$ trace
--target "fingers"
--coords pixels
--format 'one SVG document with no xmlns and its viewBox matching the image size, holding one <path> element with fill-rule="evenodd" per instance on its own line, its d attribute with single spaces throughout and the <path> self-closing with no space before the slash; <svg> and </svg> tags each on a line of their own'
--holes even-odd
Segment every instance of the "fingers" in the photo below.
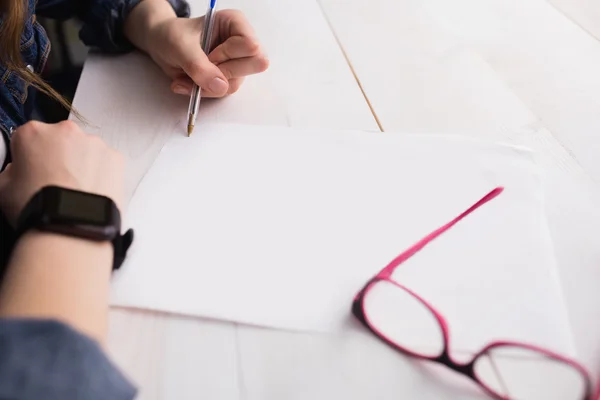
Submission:
<svg viewBox="0 0 600 400">
<path fill-rule="evenodd" d="M 239 10 L 231 9 L 219 11 L 217 14 L 218 28 L 221 38 L 227 38 L 236 36 L 240 36 L 250 38 L 255 38 L 255 32 L 250 23 L 243 13 Z"/>
<path fill-rule="evenodd" d="M 223 10 L 218 13 L 218 40 L 224 40 L 206 56 L 202 51 L 198 51 L 190 61 L 186 65 L 182 65 L 184 71 L 188 76 L 180 76 L 175 78 L 170 88 L 174 93 L 187 96 L 191 95 L 194 82 L 202 88 L 202 95 L 206 97 L 221 97 L 236 92 L 246 76 L 263 72 L 268 68 L 269 62 L 260 45 L 249 22 L 243 14 L 236 10 Z"/>
<path fill-rule="evenodd" d="M 219 97 L 223 96 L 227 93 L 229 86 L 225 77 L 218 67 L 213 64 L 203 52 L 199 51 L 183 66 L 184 72 L 200 87 L 207 93 L 214 97 Z M 172 90 L 176 93 L 182 94 L 183 89 L 172 85 Z"/>
<path fill-rule="evenodd" d="M 261 50 L 260 43 L 254 38 L 242 36 L 232 36 L 227 39 L 210 52 L 209 59 L 212 63 L 218 65 L 229 60 L 257 56 L 261 54 Z"/>
<path fill-rule="evenodd" d="M 182 77 L 177 79 L 172 82 L 170 87 L 172 92 L 176 94 L 188 96 L 192 95 L 193 82 L 190 78 Z"/>
<path fill-rule="evenodd" d="M 187 96 L 191 95 L 193 86 L 193 82 L 188 77 L 183 77 L 177 79 L 173 81 L 171 85 L 171 89 L 174 93 Z M 244 77 L 229 79 L 229 86 L 228 90 L 226 94 L 232 94 L 238 91 L 240 87 L 244 80 Z M 216 96 L 209 92 L 202 90 L 202 97 L 213 98 L 223 96 Z"/>
<path fill-rule="evenodd" d="M 10 142 L 11 150 L 13 157 L 13 162 L 16 155 L 21 153 L 20 149 L 28 144 L 32 136 L 44 131 L 47 126 L 47 124 L 37 121 L 31 121 L 17 128 L 13 134 L 12 138 Z"/>
<path fill-rule="evenodd" d="M 229 80 L 263 72 L 268 68 L 269 64 L 268 60 L 261 56 L 256 56 L 254 57 L 244 58 L 231 60 L 223 63 L 218 66 L 224 75 Z"/>
<path fill-rule="evenodd" d="M 229 90 L 228 94 L 232 94 L 238 91 L 242 84 L 244 80 L 244 77 L 240 77 L 242 78 L 235 78 L 230 80 L 229 83 Z"/>
<path fill-rule="evenodd" d="M 55 124 L 48 124 L 40 121 L 32 120 L 19 127 L 14 131 L 11 142 L 11 146 L 20 146 L 22 141 L 28 142 L 31 136 L 42 134 L 51 131 L 53 126 L 58 126 L 63 130 L 69 132 L 80 129 L 75 122 L 68 120 L 62 121 Z"/>
<path fill-rule="evenodd" d="M 236 92 L 246 76 L 263 72 L 268 68 L 269 62 L 267 58 L 263 56 L 250 57 L 230 60 L 218 65 L 218 68 L 227 80 L 229 86 L 226 92 L 217 94 L 213 91 L 207 90 L 202 90 L 202 95 L 208 97 L 220 97 L 226 94 L 231 94 Z M 193 88 L 193 81 L 187 77 L 181 77 L 174 80 L 171 85 L 171 89 L 174 93 L 182 95 L 190 96 Z"/>
</svg>

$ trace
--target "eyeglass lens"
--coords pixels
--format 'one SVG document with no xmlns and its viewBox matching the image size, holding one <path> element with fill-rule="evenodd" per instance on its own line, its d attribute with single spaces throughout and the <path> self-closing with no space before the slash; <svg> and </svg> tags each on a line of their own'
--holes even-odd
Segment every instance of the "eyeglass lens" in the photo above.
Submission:
<svg viewBox="0 0 600 400">
<path fill-rule="evenodd" d="M 497 396 L 514 400 L 583 400 L 586 392 L 586 380 L 583 374 L 571 364 L 540 351 L 523 346 L 513 345 L 497 345 L 480 354 L 474 361 L 474 373 L 481 384 Z M 432 359 L 439 357 L 444 352 L 445 346 L 444 331 L 434 313 L 423 301 L 401 286 L 386 280 L 373 282 L 364 294 L 362 305 L 367 323 L 376 331 L 377 335 L 398 347 L 416 356 Z"/>
</svg>

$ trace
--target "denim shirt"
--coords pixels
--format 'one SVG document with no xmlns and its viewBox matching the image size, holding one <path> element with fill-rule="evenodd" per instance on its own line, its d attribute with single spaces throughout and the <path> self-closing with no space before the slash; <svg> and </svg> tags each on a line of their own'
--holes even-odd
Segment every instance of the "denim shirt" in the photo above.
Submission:
<svg viewBox="0 0 600 400">
<path fill-rule="evenodd" d="M 25 25 L 20 44 L 22 57 L 28 69 L 39 74 L 43 70 L 49 55 L 51 46 L 45 31 L 41 25 L 36 21 L 36 15 L 61 20 L 77 17 L 84 23 L 80 33 L 80 37 L 84 43 L 90 47 L 106 52 L 117 53 L 130 51 L 133 47 L 125 37 L 123 31 L 124 22 L 130 12 L 141 0 L 20 0 L 28 2 L 28 10 L 25 19 Z M 14 72 L 0 64 L 0 132 L 8 144 L 13 130 L 29 120 L 33 107 L 33 97 L 35 89 L 27 86 L 25 82 Z M 189 5 L 183 0 L 167 0 L 172 6 L 179 17 L 189 17 L 190 12 Z"/>
<path fill-rule="evenodd" d="M 132 400 L 136 394 L 136 389 L 111 362 L 97 343 L 90 338 L 57 321 L 28 319 L 0 319 L 0 399 L 25 400 L 107 400 Z M 21 51 L 23 59 L 29 69 L 37 73 L 43 70 L 50 51 L 50 44 L 44 30 L 36 20 L 36 14 L 57 19 L 65 19 L 76 16 L 84 22 L 79 36 L 87 45 L 108 52 L 124 52 L 133 48 L 123 35 L 123 25 L 128 14 L 141 0 L 36 0 L 28 0 L 28 11 L 21 40 Z M 0 130 L 7 147 L 13 130 L 28 121 L 31 113 L 34 90 L 13 72 L 0 65 Z M 14 234 L 3 216 L 0 212 L 0 280 L 14 243 Z M 180 17 L 189 17 L 189 7 L 184 0 L 168 0 Z M 80 268 L 87 268 L 83 262 Z"/>
</svg>

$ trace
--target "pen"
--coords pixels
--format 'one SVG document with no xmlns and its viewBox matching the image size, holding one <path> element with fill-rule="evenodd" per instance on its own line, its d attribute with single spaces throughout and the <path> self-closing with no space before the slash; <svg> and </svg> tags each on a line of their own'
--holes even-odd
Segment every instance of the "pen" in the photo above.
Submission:
<svg viewBox="0 0 600 400">
<path fill-rule="evenodd" d="M 205 22 L 201 40 L 201 47 L 205 54 L 208 55 L 210 51 L 211 38 L 212 36 L 214 19 L 217 0 L 210 0 L 209 6 L 205 16 Z M 196 84 L 194 84 L 190 101 L 188 116 L 188 136 L 191 136 L 196 120 L 201 99 L 201 88 Z"/>
</svg>

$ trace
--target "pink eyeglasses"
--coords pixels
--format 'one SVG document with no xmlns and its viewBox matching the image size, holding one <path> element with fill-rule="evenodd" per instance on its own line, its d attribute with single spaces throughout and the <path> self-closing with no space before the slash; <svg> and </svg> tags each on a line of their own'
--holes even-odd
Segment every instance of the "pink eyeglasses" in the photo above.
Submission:
<svg viewBox="0 0 600 400">
<path fill-rule="evenodd" d="M 490 343 L 473 357 L 471 361 L 464 364 L 454 361 L 448 351 L 449 329 L 445 320 L 435 309 L 417 294 L 390 278 L 397 267 L 422 249 L 429 243 L 480 207 L 502 193 L 503 188 L 496 188 L 452 221 L 434 231 L 397 257 L 368 283 L 356 296 L 353 302 L 352 311 L 355 317 L 380 339 L 395 349 L 409 356 L 442 364 L 451 369 L 472 379 L 494 398 L 510 400 L 546 400 L 550 399 L 573 400 L 592 400 L 592 386 L 588 373 L 579 363 L 550 351 L 531 345 L 506 341 Z M 395 313 L 389 312 L 389 304 L 394 304 Z M 523 376 L 527 377 L 528 385 L 522 385 Z M 404 319 L 405 314 L 411 316 L 410 322 Z"/>
</svg>

